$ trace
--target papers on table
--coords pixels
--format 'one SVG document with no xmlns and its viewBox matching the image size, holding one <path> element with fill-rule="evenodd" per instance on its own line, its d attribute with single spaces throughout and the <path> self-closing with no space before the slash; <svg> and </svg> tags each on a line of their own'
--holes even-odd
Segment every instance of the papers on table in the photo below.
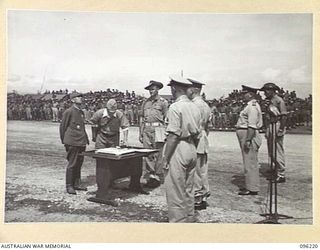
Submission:
<svg viewBox="0 0 320 250">
<path fill-rule="evenodd" d="M 112 147 L 110 148 L 104 148 L 96 150 L 96 153 L 101 153 L 117 155 L 121 155 L 125 154 L 132 153 L 136 152 L 135 149 L 123 148 L 116 148 Z"/>
<path fill-rule="evenodd" d="M 95 153 L 106 154 L 119 155 L 123 155 L 133 153 L 147 153 L 156 152 L 158 151 L 153 149 L 137 148 L 125 148 L 112 147 L 108 148 L 104 148 L 96 150 Z"/>
</svg>

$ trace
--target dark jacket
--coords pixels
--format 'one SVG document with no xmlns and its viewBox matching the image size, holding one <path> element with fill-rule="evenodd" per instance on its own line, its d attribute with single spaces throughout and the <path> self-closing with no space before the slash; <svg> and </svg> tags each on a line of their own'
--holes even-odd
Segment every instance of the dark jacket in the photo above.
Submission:
<svg viewBox="0 0 320 250">
<path fill-rule="evenodd" d="M 80 110 L 73 106 L 72 106 L 64 112 L 60 126 L 60 138 L 62 143 L 66 145 L 77 146 L 84 146 L 89 143 L 88 137 L 85 130 L 84 115 L 83 111 Z"/>
</svg>

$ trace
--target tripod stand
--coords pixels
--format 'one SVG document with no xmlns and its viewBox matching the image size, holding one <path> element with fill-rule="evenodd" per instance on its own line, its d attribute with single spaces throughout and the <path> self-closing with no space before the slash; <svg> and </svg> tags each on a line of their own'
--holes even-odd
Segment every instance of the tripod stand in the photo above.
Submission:
<svg viewBox="0 0 320 250">
<path fill-rule="evenodd" d="M 260 224 L 282 224 L 277 220 L 282 219 L 287 219 L 294 218 L 291 216 L 284 215 L 278 213 L 278 198 L 277 179 L 278 175 L 277 152 L 277 136 L 276 121 L 272 121 L 269 126 L 269 130 L 268 147 L 270 154 L 271 161 L 270 163 L 270 167 L 271 175 L 269 178 L 269 213 L 261 214 L 260 215 L 265 217 L 267 218 L 263 220 L 256 223 Z M 274 212 L 273 210 L 274 207 Z"/>
</svg>

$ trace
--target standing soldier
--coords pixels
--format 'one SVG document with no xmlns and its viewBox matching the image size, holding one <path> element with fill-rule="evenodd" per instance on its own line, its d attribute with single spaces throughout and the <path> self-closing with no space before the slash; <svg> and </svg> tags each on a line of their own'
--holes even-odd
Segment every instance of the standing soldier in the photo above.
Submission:
<svg viewBox="0 0 320 250">
<path fill-rule="evenodd" d="M 84 115 L 83 111 L 81 110 L 82 100 L 82 95 L 78 93 L 73 93 L 69 96 L 73 104 L 73 105 L 64 112 L 60 126 L 60 137 L 61 141 L 64 145 L 67 152 L 67 157 L 68 163 L 66 173 L 66 185 L 67 193 L 76 195 L 76 190 L 82 190 L 86 191 L 88 189 L 84 187 L 80 184 L 81 177 L 81 167 L 83 163 L 84 157 L 81 153 L 85 150 L 86 146 L 89 142 L 88 137 L 85 130 Z"/>
<path fill-rule="evenodd" d="M 208 178 L 208 164 L 209 142 L 208 138 L 209 130 L 209 126 L 211 110 L 207 103 L 203 99 L 200 95 L 203 83 L 188 78 L 189 81 L 192 82 L 192 87 L 188 89 L 189 94 L 188 96 L 192 101 L 198 108 L 201 114 L 201 129 L 199 138 L 199 142 L 197 146 L 197 161 L 194 182 L 195 208 L 197 210 L 206 209 L 207 204 L 206 199 L 210 196 L 210 192 Z"/>
<path fill-rule="evenodd" d="M 148 86 L 145 87 L 146 90 L 149 90 L 150 96 L 142 105 L 142 118 L 140 124 L 140 131 L 139 139 L 141 143 L 143 143 L 144 148 L 158 149 L 161 150 L 164 142 L 165 134 L 165 130 L 164 125 L 167 112 L 168 108 L 168 102 L 164 98 L 160 97 L 158 93 L 161 88 L 163 88 L 163 83 L 151 80 Z M 146 187 L 153 188 L 157 188 L 160 184 L 160 178 L 159 176 L 161 173 L 157 163 L 159 153 L 155 153 L 146 157 L 146 168 L 148 177 L 149 177 L 147 182 Z"/>
<path fill-rule="evenodd" d="M 257 195 L 259 191 L 260 186 L 259 175 L 258 152 L 262 142 L 261 137 L 258 130 L 263 126 L 262 118 L 262 114 L 260 106 L 255 97 L 257 90 L 246 86 L 242 85 L 244 95 L 244 99 L 247 104 L 243 110 L 240 113 L 238 121 L 236 125 L 236 132 L 240 146 L 242 154 L 244 168 L 245 178 L 245 188 L 240 189 L 239 195 Z"/>
<path fill-rule="evenodd" d="M 278 183 L 282 183 L 286 181 L 285 176 L 285 157 L 283 141 L 284 141 L 284 135 L 286 131 L 286 123 L 287 111 L 286 106 L 284 100 L 275 92 L 281 90 L 276 84 L 272 83 L 266 83 L 261 89 L 265 94 L 266 97 L 270 102 L 268 109 L 268 113 L 266 123 L 266 127 L 267 129 L 265 135 L 268 144 L 269 156 L 270 158 L 272 155 L 271 148 L 273 148 L 271 144 L 276 143 L 276 149 L 277 149 L 276 153 L 277 175 L 276 180 Z M 271 128 L 270 127 L 272 123 L 275 123 L 275 142 L 273 140 L 273 136 L 271 132 Z"/>
<path fill-rule="evenodd" d="M 166 142 L 164 147 L 161 164 L 165 171 L 165 178 L 164 182 L 168 207 L 168 212 L 169 222 L 194 222 L 194 192 L 193 188 L 194 182 L 194 176 L 197 159 L 196 145 L 198 144 L 198 138 L 200 131 L 201 114 L 197 107 L 187 96 L 187 89 L 192 86 L 192 83 L 186 79 L 180 78 L 172 78 L 168 86 L 171 86 L 171 90 L 173 97 L 177 100 L 170 107 L 167 115 L 168 121 Z"/>
<path fill-rule="evenodd" d="M 58 109 L 59 104 L 58 103 L 55 99 L 53 102 L 52 109 L 52 122 L 58 122 L 59 118 L 58 117 L 59 112 Z"/>
</svg>

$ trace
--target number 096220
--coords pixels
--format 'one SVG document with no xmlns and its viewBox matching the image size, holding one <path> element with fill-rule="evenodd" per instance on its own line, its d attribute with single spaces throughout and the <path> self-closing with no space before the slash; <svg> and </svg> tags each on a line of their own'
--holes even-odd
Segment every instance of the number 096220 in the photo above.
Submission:
<svg viewBox="0 0 320 250">
<path fill-rule="evenodd" d="M 318 248 L 318 244 L 300 244 L 300 248 L 305 249 L 317 249 Z"/>
</svg>

